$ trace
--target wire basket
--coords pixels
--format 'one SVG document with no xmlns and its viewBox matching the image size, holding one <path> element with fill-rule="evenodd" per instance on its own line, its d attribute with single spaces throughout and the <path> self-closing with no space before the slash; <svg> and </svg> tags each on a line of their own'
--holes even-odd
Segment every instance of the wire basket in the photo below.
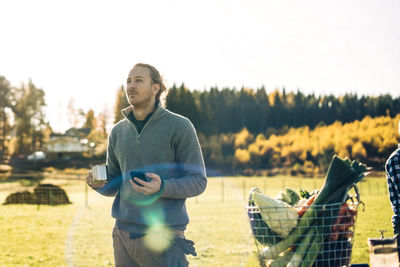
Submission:
<svg viewBox="0 0 400 267">
<path fill-rule="evenodd" d="M 252 193 L 255 191 L 262 193 L 260 189 L 254 188 L 250 191 L 249 204 L 246 208 L 249 219 L 250 225 L 257 249 L 260 266 L 265 267 L 287 266 L 288 262 L 291 261 L 297 266 L 309 266 L 320 267 L 343 266 L 350 266 L 352 248 L 354 240 L 355 224 L 358 207 L 361 202 L 359 196 L 359 191 L 357 185 L 352 185 L 355 192 L 354 196 L 347 194 L 343 202 L 323 205 L 315 205 L 317 212 L 315 218 L 309 218 L 310 222 L 309 226 L 305 227 L 301 234 L 295 235 L 298 231 L 293 231 L 293 219 L 288 215 L 294 211 L 288 209 L 299 209 L 299 206 L 283 208 L 259 207 L 255 206 L 252 200 Z M 277 251 L 276 255 L 272 256 L 265 251 L 273 251 L 278 243 L 288 237 L 276 232 L 276 226 L 292 237 L 293 242 L 291 242 L 288 248 L 281 252 Z M 267 224 L 263 217 L 280 211 L 280 219 L 273 221 L 274 216 L 270 216 Z M 300 259 L 297 255 L 303 255 Z M 302 249 L 303 253 L 299 253 Z M 292 257 L 296 254 L 297 257 Z"/>
</svg>

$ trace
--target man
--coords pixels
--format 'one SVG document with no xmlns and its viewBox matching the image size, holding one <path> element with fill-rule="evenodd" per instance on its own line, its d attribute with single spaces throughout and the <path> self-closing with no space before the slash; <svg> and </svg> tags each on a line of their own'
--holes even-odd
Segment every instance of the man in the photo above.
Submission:
<svg viewBox="0 0 400 267">
<path fill-rule="evenodd" d="M 94 183 L 91 171 L 87 177 L 87 184 L 101 194 L 108 196 L 115 196 L 112 208 L 112 215 L 116 220 L 113 232 L 113 241 L 115 266 L 155 267 L 162 266 L 189 266 L 185 254 L 195 254 L 193 242 L 184 238 L 184 232 L 189 221 L 185 203 L 186 198 L 197 196 L 205 190 L 207 182 L 205 168 L 201 150 L 195 130 L 192 124 L 187 118 L 171 112 L 164 108 L 164 103 L 167 91 L 158 70 L 147 64 L 140 63 L 135 65 L 129 73 L 127 80 L 126 96 L 130 106 L 122 111 L 125 118 L 117 123 L 111 130 L 108 140 L 107 163 L 108 183 Z M 137 171 L 144 173 L 145 178 L 141 176 Z"/>
<path fill-rule="evenodd" d="M 389 197 L 394 214 L 392 217 L 392 225 L 394 230 L 394 234 L 397 236 L 398 248 L 398 252 L 400 252 L 399 245 L 400 245 L 400 143 L 398 148 L 394 151 L 388 159 L 385 166 L 386 176 L 388 185 Z M 399 134 L 400 132 L 400 120 L 399 122 Z M 399 260 L 400 258 L 400 253 L 399 254 Z"/>
</svg>

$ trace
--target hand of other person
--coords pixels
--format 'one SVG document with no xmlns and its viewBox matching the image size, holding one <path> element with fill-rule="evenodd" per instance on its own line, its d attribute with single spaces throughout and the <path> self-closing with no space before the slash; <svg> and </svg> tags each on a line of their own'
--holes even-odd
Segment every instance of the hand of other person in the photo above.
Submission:
<svg viewBox="0 0 400 267">
<path fill-rule="evenodd" d="M 394 234 L 396 235 L 400 234 L 400 226 L 395 226 L 394 229 Z"/>
<path fill-rule="evenodd" d="M 88 186 L 92 188 L 93 189 L 98 189 L 104 187 L 105 183 L 106 184 L 105 182 L 97 183 L 98 182 L 94 183 L 93 180 L 93 172 L 91 171 L 89 171 L 87 176 L 86 178 Z"/>
<path fill-rule="evenodd" d="M 142 185 L 143 186 L 138 185 L 131 180 L 129 180 L 130 183 L 132 187 L 135 191 L 140 192 L 146 195 L 149 195 L 154 194 L 160 191 L 162 181 L 159 175 L 152 173 L 145 173 L 146 177 L 152 179 L 148 182 L 144 181 L 136 177 L 132 178 L 138 183 Z"/>
</svg>

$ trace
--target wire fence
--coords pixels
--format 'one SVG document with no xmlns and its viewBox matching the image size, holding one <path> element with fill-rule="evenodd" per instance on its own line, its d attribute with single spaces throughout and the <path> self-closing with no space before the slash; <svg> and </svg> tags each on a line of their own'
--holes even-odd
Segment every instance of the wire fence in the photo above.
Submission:
<svg viewBox="0 0 400 267">
<path fill-rule="evenodd" d="M 255 187 L 261 188 L 266 195 L 273 196 L 279 193 L 279 191 L 287 187 L 297 190 L 302 189 L 306 189 L 310 191 L 315 190 L 319 190 L 322 186 L 324 180 L 319 178 L 311 179 L 302 178 L 280 179 L 267 177 L 259 179 L 255 179 L 250 177 L 240 179 L 236 182 L 228 181 L 223 178 L 216 178 L 215 183 L 219 184 L 219 200 L 223 202 L 225 201 L 238 200 L 246 200 L 251 189 Z M 369 179 L 358 184 L 360 194 L 365 195 L 388 195 L 388 190 L 386 180 L 379 178 L 374 179 Z"/>
<path fill-rule="evenodd" d="M 29 173 L 16 173 L 6 176 L 0 176 L 0 183 L 11 183 L 7 188 L 10 193 L 2 204 L 23 204 L 52 205 L 69 204 L 68 194 L 62 187 L 63 183 L 59 181 L 67 181 L 81 187 L 76 189 L 84 193 L 83 200 L 87 208 L 89 197 L 88 191 L 90 190 L 86 184 L 86 174 L 78 173 L 53 173 L 47 174 L 39 172 L 31 172 Z M 209 190 L 207 189 L 204 194 L 193 199 L 197 202 L 207 199 L 212 198 L 222 202 L 235 200 L 244 201 L 248 198 L 248 193 L 252 188 L 257 187 L 261 189 L 268 195 L 273 196 L 283 189 L 289 187 L 297 190 L 301 189 L 314 190 L 318 190 L 322 185 L 324 180 L 320 178 L 299 178 L 291 177 L 286 179 L 283 177 L 239 177 L 227 180 L 222 176 L 217 178 L 209 178 L 209 183 L 211 182 L 215 185 Z M 386 180 L 379 178 L 361 181 L 358 185 L 361 195 L 388 195 L 388 190 Z"/>
</svg>

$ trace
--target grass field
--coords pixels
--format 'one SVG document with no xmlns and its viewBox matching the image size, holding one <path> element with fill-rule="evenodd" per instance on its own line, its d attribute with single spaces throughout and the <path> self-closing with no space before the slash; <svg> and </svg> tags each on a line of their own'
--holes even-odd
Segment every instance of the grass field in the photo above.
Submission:
<svg viewBox="0 0 400 267">
<path fill-rule="evenodd" d="M 57 184 L 64 188 L 73 204 L 58 206 L 14 205 L 0 205 L 0 266 L 113 266 L 113 258 L 111 232 L 114 221 L 109 214 L 113 198 L 103 197 L 90 190 L 85 194 L 86 187 L 82 175 L 80 180 L 64 178 L 47 178 L 41 182 Z M 238 177 L 210 178 L 206 191 L 200 196 L 188 200 L 187 204 L 190 220 L 186 234 L 187 238 L 195 240 L 198 257 L 189 257 L 190 266 L 205 267 L 231 266 L 258 267 L 257 252 L 246 215 L 245 207 L 250 189 L 257 186 L 270 196 L 274 196 L 283 188 L 287 186 L 297 189 L 302 188 L 309 190 L 317 189 L 322 185 L 323 179 L 298 178 L 278 176 L 265 178 L 257 177 L 248 178 Z M 359 185 L 362 200 L 366 205 L 363 213 L 361 205 L 357 221 L 352 263 L 369 263 L 369 257 L 367 239 L 371 237 L 376 238 L 380 236 L 378 229 L 386 230 L 386 237 L 392 236 L 391 221 L 392 213 L 388 199 L 385 179 L 381 177 L 366 177 Z M 3 203 L 7 195 L 13 192 L 33 189 L 34 184 L 27 180 L 0 181 L 0 203 Z"/>
</svg>

